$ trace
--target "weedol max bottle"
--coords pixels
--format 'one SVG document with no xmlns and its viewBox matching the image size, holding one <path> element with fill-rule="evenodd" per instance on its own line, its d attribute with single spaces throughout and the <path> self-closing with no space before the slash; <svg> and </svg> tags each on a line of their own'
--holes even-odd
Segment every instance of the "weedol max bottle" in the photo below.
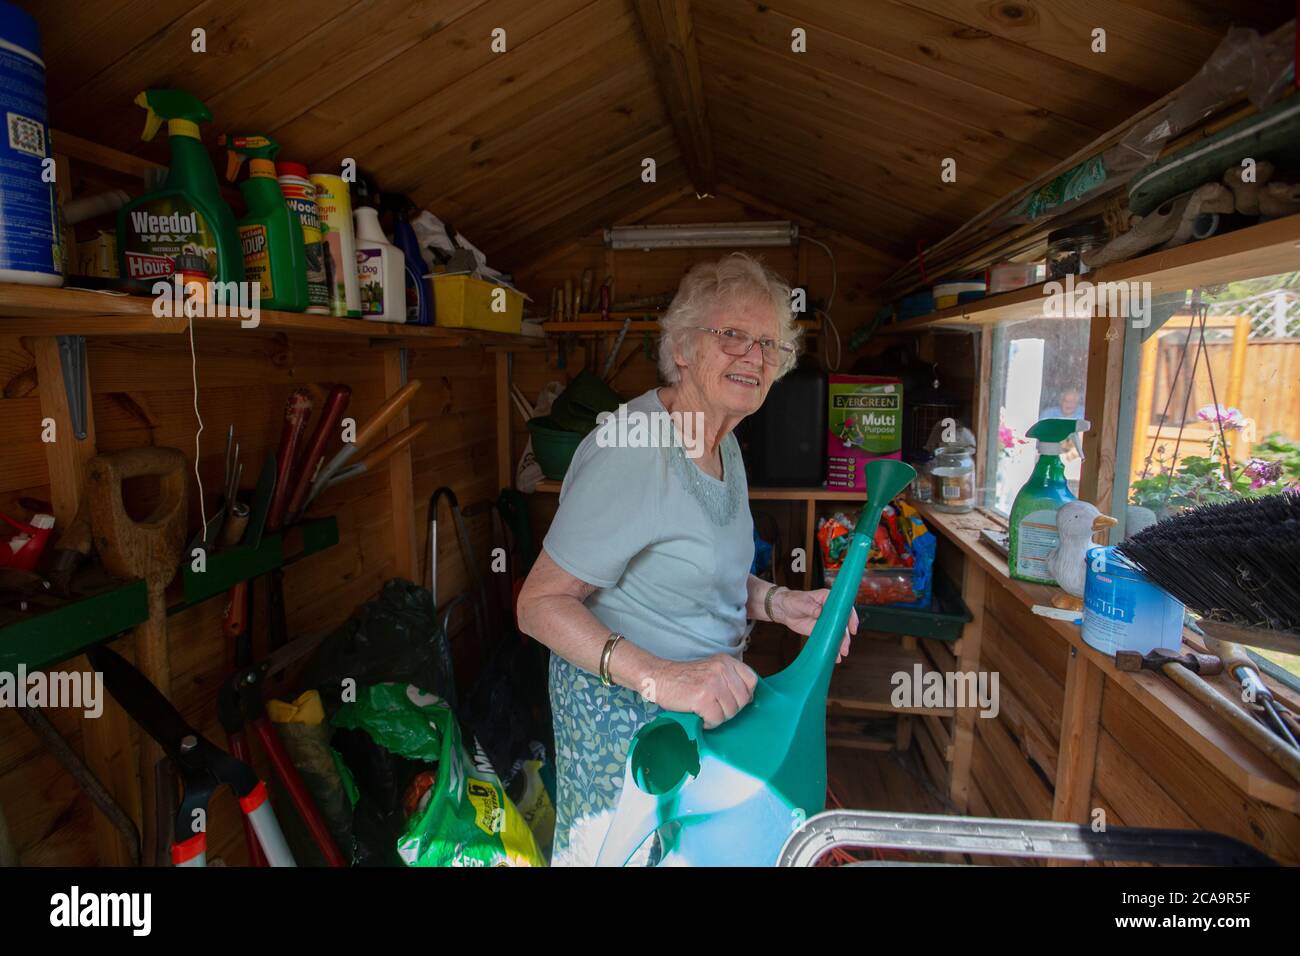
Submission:
<svg viewBox="0 0 1300 956">
<path fill-rule="evenodd" d="M 1037 440 L 1038 460 L 1030 477 L 1016 496 L 1010 513 L 1008 562 L 1010 575 L 1020 580 L 1051 585 L 1057 584 L 1047 567 L 1047 556 L 1058 546 L 1057 513 L 1061 506 L 1077 498 L 1069 490 L 1061 457 L 1063 444 L 1074 434 L 1088 431 L 1089 421 L 1070 419 L 1044 419 L 1031 426 L 1026 435 Z"/>
<path fill-rule="evenodd" d="M 260 306 L 265 309 L 301 312 L 309 305 L 308 274 L 303 228 L 297 214 L 287 204 L 278 180 L 274 160 L 279 151 L 279 145 L 264 135 L 223 135 L 218 142 L 230 149 L 226 175 L 233 182 L 244 159 L 249 159 L 249 176 L 239 184 L 247 209 L 238 226 L 247 279 L 260 282 Z"/>
<path fill-rule="evenodd" d="M 124 205 L 117 213 L 116 233 L 120 276 L 140 294 L 149 294 L 155 281 L 171 277 L 176 256 L 193 253 L 207 260 L 209 274 L 215 282 L 241 282 L 245 275 L 233 211 L 222 198 L 216 174 L 200 139 L 199 123 L 212 120 L 209 111 L 195 96 L 179 90 L 157 89 L 142 92 L 134 102 L 147 110 L 143 139 L 151 140 L 163 121 L 167 121 L 171 162 L 162 187 Z"/>
</svg>

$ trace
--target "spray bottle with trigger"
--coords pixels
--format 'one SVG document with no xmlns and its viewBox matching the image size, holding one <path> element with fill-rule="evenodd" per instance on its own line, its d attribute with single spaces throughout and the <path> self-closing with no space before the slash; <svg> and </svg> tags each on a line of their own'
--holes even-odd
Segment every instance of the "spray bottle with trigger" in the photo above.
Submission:
<svg viewBox="0 0 1300 956">
<path fill-rule="evenodd" d="M 1037 440 L 1038 460 L 1030 477 L 1022 487 L 1014 500 L 1009 519 L 1009 574 L 1016 579 L 1043 584 L 1058 585 L 1047 566 L 1048 557 L 1058 546 L 1057 513 L 1061 506 L 1077 499 L 1069 489 L 1061 456 L 1066 441 L 1090 428 L 1090 422 L 1081 419 L 1049 418 L 1040 420 L 1026 431 L 1026 435 Z"/>
<path fill-rule="evenodd" d="M 228 148 L 227 179 L 234 181 L 244 160 L 249 159 L 249 176 L 238 184 L 247 206 L 245 215 L 237 223 L 248 280 L 260 282 L 260 303 L 263 308 L 301 313 L 310 305 L 305 243 L 300 219 L 286 204 L 277 176 L 274 161 L 280 146 L 265 135 L 230 135 L 220 136 L 219 142 Z"/>
<path fill-rule="evenodd" d="M 120 276 L 139 294 L 149 294 L 155 281 L 172 277 L 176 256 L 195 253 L 206 259 L 210 275 L 220 282 L 243 282 L 244 269 L 234 214 L 222 196 L 216 173 L 200 139 L 199 124 L 212 118 L 202 101 L 181 90 L 158 89 L 141 92 L 133 102 L 147 111 L 143 140 L 151 140 L 166 119 L 171 159 L 163 186 L 125 204 L 117 213 L 116 233 Z"/>
</svg>

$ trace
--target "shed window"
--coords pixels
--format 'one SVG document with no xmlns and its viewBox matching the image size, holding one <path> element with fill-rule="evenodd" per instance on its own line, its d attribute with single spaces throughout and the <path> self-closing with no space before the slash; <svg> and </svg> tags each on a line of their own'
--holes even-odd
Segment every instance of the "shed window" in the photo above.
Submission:
<svg viewBox="0 0 1300 956">
<path fill-rule="evenodd" d="M 1034 422 L 1046 417 L 1083 418 L 1088 354 L 1089 320 L 1085 318 L 1040 318 L 997 324 L 993 329 L 991 386 L 989 390 L 988 439 L 985 444 L 986 468 L 985 507 L 1007 517 L 1017 492 L 1029 478 L 1036 460 L 1036 443 L 1025 435 Z M 1077 434 L 1062 456 L 1071 490 L 1076 492 L 1081 469 L 1081 442 Z"/>
</svg>

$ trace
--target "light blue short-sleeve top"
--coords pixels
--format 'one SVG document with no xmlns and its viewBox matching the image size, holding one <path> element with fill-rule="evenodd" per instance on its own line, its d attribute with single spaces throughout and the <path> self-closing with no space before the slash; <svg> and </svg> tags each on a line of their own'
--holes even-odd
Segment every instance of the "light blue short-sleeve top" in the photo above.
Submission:
<svg viewBox="0 0 1300 956">
<path fill-rule="evenodd" d="M 602 624 L 659 657 L 677 661 L 694 660 L 724 652 L 740 658 L 746 629 L 747 582 L 754 555 L 753 530 L 742 458 L 736 438 L 730 433 L 722 441 L 723 479 L 716 479 L 700 470 L 677 441 L 626 442 L 609 446 L 611 431 L 598 428 L 580 442 L 563 483 L 556 515 L 544 540 L 545 551 L 566 572 L 598 588 L 584 603 Z M 627 415 L 667 414 L 655 388 L 626 404 Z"/>
</svg>

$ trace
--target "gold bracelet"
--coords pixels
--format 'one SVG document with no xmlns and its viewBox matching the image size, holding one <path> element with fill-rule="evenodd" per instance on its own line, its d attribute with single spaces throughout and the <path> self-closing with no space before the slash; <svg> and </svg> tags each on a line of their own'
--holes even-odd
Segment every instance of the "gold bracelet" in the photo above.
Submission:
<svg viewBox="0 0 1300 956">
<path fill-rule="evenodd" d="M 772 602 L 775 595 L 781 588 L 777 585 L 773 584 L 769 589 L 765 597 L 764 606 L 767 617 L 769 621 L 776 622 L 773 611 Z"/>
<path fill-rule="evenodd" d="M 603 686 L 611 686 L 613 682 L 609 670 L 610 657 L 615 646 L 624 639 L 624 635 L 614 632 L 607 640 L 600 659 L 599 674 Z"/>
</svg>

